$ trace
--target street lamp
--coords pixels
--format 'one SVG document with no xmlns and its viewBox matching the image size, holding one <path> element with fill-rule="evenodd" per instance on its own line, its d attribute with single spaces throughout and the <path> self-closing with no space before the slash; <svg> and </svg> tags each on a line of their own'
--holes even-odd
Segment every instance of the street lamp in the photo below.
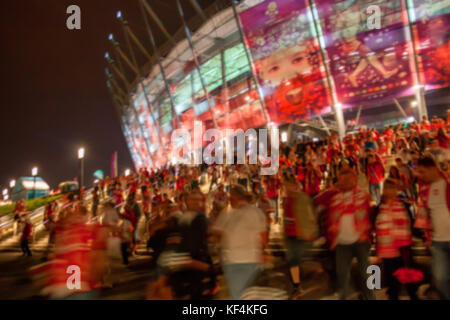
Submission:
<svg viewBox="0 0 450 320">
<path fill-rule="evenodd" d="M 126 169 L 125 172 L 125 177 L 128 177 L 129 176 L 131 172 L 130 169 Z"/>
<path fill-rule="evenodd" d="M 35 198 L 36 194 L 36 186 L 35 188 L 36 182 L 36 177 L 38 174 L 38 169 L 37 167 L 33 167 L 31 172 L 33 179 L 33 199 Z"/>
<path fill-rule="evenodd" d="M 80 148 L 79 150 L 78 148 L 78 158 L 80 161 L 80 184 L 79 188 L 81 189 L 83 187 L 84 183 L 84 164 L 85 150 L 84 148 Z"/>
</svg>

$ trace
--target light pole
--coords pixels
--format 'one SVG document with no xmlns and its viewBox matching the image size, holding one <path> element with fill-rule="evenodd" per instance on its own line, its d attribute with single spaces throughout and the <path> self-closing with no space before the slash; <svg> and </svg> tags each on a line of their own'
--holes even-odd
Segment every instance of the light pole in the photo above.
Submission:
<svg viewBox="0 0 450 320">
<path fill-rule="evenodd" d="M 84 184 L 84 164 L 85 150 L 84 148 L 80 148 L 79 150 L 78 148 L 78 158 L 80 161 L 80 183 L 79 190 L 80 188 L 80 191 Z"/>
<path fill-rule="evenodd" d="M 31 172 L 33 179 L 33 199 L 35 198 L 36 194 L 36 177 L 38 174 L 38 169 L 37 167 L 33 167 Z"/>
</svg>

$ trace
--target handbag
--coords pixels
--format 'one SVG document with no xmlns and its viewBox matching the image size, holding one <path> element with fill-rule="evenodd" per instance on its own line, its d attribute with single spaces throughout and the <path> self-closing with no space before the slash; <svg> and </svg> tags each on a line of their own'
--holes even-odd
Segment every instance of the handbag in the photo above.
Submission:
<svg viewBox="0 0 450 320">
<path fill-rule="evenodd" d="M 410 252 L 409 247 L 401 247 L 400 249 L 405 265 L 405 266 L 400 268 L 396 270 L 393 274 L 401 284 L 405 284 L 416 283 L 423 281 L 424 277 L 422 271 L 414 268 L 410 267 Z"/>
</svg>

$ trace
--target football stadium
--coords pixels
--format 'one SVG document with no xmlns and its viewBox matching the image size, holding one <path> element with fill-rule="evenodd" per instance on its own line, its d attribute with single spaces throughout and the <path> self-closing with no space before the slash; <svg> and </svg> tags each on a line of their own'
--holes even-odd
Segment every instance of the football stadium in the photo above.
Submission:
<svg viewBox="0 0 450 320">
<path fill-rule="evenodd" d="M 280 128 L 284 140 L 302 137 L 309 139 L 334 131 L 341 137 L 364 126 L 378 128 L 421 120 L 423 117 L 446 116 L 450 77 L 449 45 L 450 7 L 448 1 L 420 0 L 251 0 L 243 1 L 221 0 L 213 1 L 181 0 L 169 1 L 178 14 L 173 17 L 179 24 L 178 32 L 170 33 L 154 7 L 145 0 L 139 2 L 142 13 L 141 27 L 146 30 L 146 38 L 138 37 L 126 19 L 126 8 L 116 14 L 126 34 L 119 44 L 114 35 L 109 35 L 113 49 L 106 55 L 108 84 L 135 167 L 160 167 L 171 161 L 172 133 L 177 129 L 193 130 L 195 121 L 201 121 L 205 129 L 248 129 L 274 126 Z M 136 54 L 146 56 L 146 63 L 137 63 Z M 155 41 L 155 35 L 162 35 L 165 40 L 162 44 Z M 187 16 L 187 11 L 196 13 Z"/>
</svg>

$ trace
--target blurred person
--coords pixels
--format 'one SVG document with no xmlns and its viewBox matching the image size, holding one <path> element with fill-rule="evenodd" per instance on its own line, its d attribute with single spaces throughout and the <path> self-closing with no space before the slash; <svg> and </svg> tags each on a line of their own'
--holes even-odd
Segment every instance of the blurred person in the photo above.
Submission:
<svg viewBox="0 0 450 320">
<path fill-rule="evenodd" d="M 279 211 L 279 205 L 278 201 L 279 197 L 279 193 L 281 186 L 281 182 L 277 175 L 273 176 L 266 177 L 265 181 L 266 187 L 266 195 L 269 200 L 272 204 L 272 206 L 274 209 L 274 223 L 278 223 Z"/>
<path fill-rule="evenodd" d="M 151 198 L 150 193 L 147 186 L 145 185 L 144 184 L 141 188 L 142 202 L 142 209 L 147 222 L 149 221 L 150 216 Z"/>
<path fill-rule="evenodd" d="M 390 178 L 386 180 L 381 203 L 374 211 L 374 223 L 376 235 L 376 239 L 377 257 L 382 258 L 384 278 L 388 288 L 387 292 L 390 300 L 398 300 L 401 285 L 396 276 L 394 275 L 397 270 L 403 267 L 412 267 L 411 248 L 413 242 L 411 229 L 412 225 L 411 216 L 413 215 L 409 211 L 409 205 L 404 202 L 399 196 L 398 181 Z M 418 287 L 416 283 L 408 283 L 406 287 L 411 300 L 418 300 L 416 292 Z"/>
<path fill-rule="evenodd" d="M 318 226 L 311 198 L 306 193 L 301 191 L 300 187 L 293 175 L 285 175 L 283 182 L 286 189 L 286 196 L 283 200 L 284 218 L 284 228 L 285 242 L 287 250 L 287 258 L 290 269 L 291 280 L 294 286 L 294 291 L 291 297 L 296 298 L 304 294 L 303 292 L 300 280 L 300 270 L 299 266 L 307 249 L 310 247 L 312 241 L 316 240 L 318 236 Z"/>
<path fill-rule="evenodd" d="M 134 193 L 130 193 L 127 198 L 126 203 L 124 209 L 130 218 L 131 223 L 132 222 L 134 230 L 133 237 L 133 243 L 135 247 L 134 246 L 133 252 L 135 252 L 138 243 L 140 243 L 141 239 L 138 228 L 139 226 L 139 222 L 141 218 L 141 210 L 138 204 L 135 199 L 135 195 Z"/>
<path fill-rule="evenodd" d="M 313 197 L 317 195 L 320 191 L 320 187 L 322 179 L 322 172 L 310 162 L 309 161 L 306 165 L 305 173 L 304 186 L 304 192 L 307 194 L 311 197 Z"/>
<path fill-rule="evenodd" d="M 383 164 L 380 158 L 373 154 L 369 154 L 367 159 L 366 174 L 368 178 L 369 182 L 369 188 L 372 198 L 378 206 L 380 201 L 382 189 L 382 184 L 384 180 L 385 169 Z"/>
<path fill-rule="evenodd" d="M 128 259 L 129 255 L 129 251 L 131 247 L 133 236 L 134 229 L 132 223 L 127 215 L 121 215 L 121 219 L 118 225 L 118 228 L 121 240 L 121 246 L 122 260 L 124 265 L 128 265 L 129 261 Z"/>
<path fill-rule="evenodd" d="M 22 231 L 20 241 L 21 248 L 24 256 L 32 257 L 32 254 L 29 247 L 29 242 L 32 236 L 32 232 L 33 226 L 29 217 L 30 216 L 25 216 L 22 223 Z"/>
<path fill-rule="evenodd" d="M 435 139 L 439 142 L 439 146 L 444 149 L 449 149 L 449 146 L 450 136 L 445 132 L 444 127 L 440 127 L 437 132 L 436 137 Z"/>
<path fill-rule="evenodd" d="M 220 215 L 213 227 L 213 231 L 219 242 L 222 250 L 222 262 L 225 278 L 229 291 L 231 299 L 236 300 L 240 299 L 242 292 L 249 286 L 251 282 L 257 275 L 264 260 L 263 255 L 263 251 L 267 241 L 267 235 L 266 220 L 263 212 L 255 206 L 250 204 L 251 198 L 243 186 L 235 185 L 230 189 L 230 196 L 231 210 L 225 211 Z"/>
<path fill-rule="evenodd" d="M 442 298 L 447 300 L 450 299 L 450 289 L 448 283 L 450 275 L 450 183 L 445 175 L 440 171 L 435 159 L 429 156 L 425 156 L 418 160 L 418 171 L 419 178 L 426 183 L 419 192 L 419 200 L 417 216 L 415 223 L 415 227 L 427 230 L 427 246 L 431 245 L 432 259 L 432 272 L 434 282 Z"/>
<path fill-rule="evenodd" d="M 358 272 L 361 280 L 360 285 L 364 299 L 372 300 L 376 298 L 373 291 L 368 289 L 366 285 L 368 261 L 370 248 L 370 233 L 371 229 L 370 212 L 370 198 L 368 194 L 357 186 L 357 177 L 354 171 L 348 169 L 340 171 L 338 181 L 338 189 L 330 198 L 327 221 L 327 236 L 330 249 L 336 249 L 336 265 L 338 294 L 340 299 L 346 299 L 348 295 L 348 290 L 353 257 L 356 257 L 358 262 Z"/>
<path fill-rule="evenodd" d="M 43 259 L 47 259 L 51 249 L 53 248 L 55 239 L 56 219 L 56 212 L 57 204 L 54 200 L 53 202 L 48 202 L 46 205 L 44 212 L 44 225 L 49 234 L 48 242 L 46 250 Z"/>
<path fill-rule="evenodd" d="M 439 142 L 436 138 L 430 142 L 430 143 L 426 151 L 428 153 L 434 156 L 436 162 L 439 166 L 450 158 L 450 152 L 448 149 L 440 147 Z"/>
<path fill-rule="evenodd" d="M 92 192 L 92 213 L 95 218 L 97 215 L 97 211 L 100 199 L 99 191 L 99 187 L 97 186 L 95 186 Z"/>
</svg>

